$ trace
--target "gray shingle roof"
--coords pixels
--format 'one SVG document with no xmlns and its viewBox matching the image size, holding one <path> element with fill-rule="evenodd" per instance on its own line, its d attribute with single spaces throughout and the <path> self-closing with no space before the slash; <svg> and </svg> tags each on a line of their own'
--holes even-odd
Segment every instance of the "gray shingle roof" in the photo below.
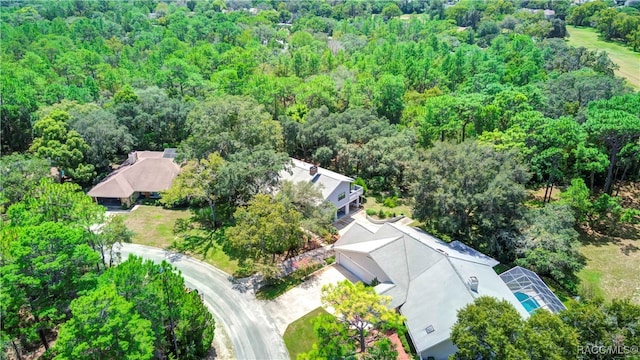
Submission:
<svg viewBox="0 0 640 360">
<path fill-rule="evenodd" d="M 319 167 L 316 175 L 312 176 L 309 171 L 313 165 L 297 159 L 291 158 L 291 164 L 284 170 L 280 172 L 280 178 L 283 180 L 290 181 L 294 183 L 311 181 L 320 187 L 323 196 L 326 200 L 342 182 L 353 182 L 354 179 L 326 169 Z"/>
<path fill-rule="evenodd" d="M 508 300 L 516 307 L 523 317 L 527 317 L 528 313 L 493 269 L 497 261 L 459 242 L 446 243 L 424 232 L 410 227 L 388 223 L 382 226 L 376 233 L 372 233 L 361 227 L 353 226 L 334 246 L 335 251 L 348 253 L 349 258 L 372 272 L 382 284 L 375 288 L 382 294 L 392 296 L 391 307 L 400 307 L 401 312 L 407 319 L 406 324 L 417 351 L 421 352 L 450 338 L 451 328 L 457 319 L 457 310 L 474 301 L 476 297 L 485 295 Z M 479 281 L 478 292 L 470 290 L 468 283 L 470 276 L 475 276 Z M 433 326 L 434 331 L 427 333 L 427 326 Z"/>
</svg>

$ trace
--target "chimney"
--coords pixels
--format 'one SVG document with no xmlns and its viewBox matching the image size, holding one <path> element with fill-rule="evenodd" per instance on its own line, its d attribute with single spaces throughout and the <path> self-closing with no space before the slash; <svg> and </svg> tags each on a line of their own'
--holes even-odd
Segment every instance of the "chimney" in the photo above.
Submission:
<svg viewBox="0 0 640 360">
<path fill-rule="evenodd" d="M 129 153 L 128 157 L 128 161 L 129 165 L 130 165 L 134 164 L 137 160 L 137 154 L 134 150 L 134 152 Z"/>
<path fill-rule="evenodd" d="M 469 281 L 469 286 L 472 291 L 477 292 L 478 292 L 478 288 L 479 282 L 477 277 L 475 276 L 470 276 Z"/>
<path fill-rule="evenodd" d="M 309 173 L 311 177 L 312 176 L 316 175 L 318 171 L 318 167 L 316 165 L 312 165 L 309 169 Z"/>
</svg>

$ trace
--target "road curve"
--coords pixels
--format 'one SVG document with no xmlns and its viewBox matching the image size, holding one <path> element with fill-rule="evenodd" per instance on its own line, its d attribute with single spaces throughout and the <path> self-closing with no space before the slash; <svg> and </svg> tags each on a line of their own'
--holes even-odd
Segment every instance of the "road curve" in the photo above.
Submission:
<svg viewBox="0 0 640 360">
<path fill-rule="evenodd" d="M 233 289 L 233 285 L 230 281 L 230 275 L 210 265 L 185 255 L 157 248 L 134 244 L 122 244 L 121 252 L 123 261 L 131 254 L 158 262 L 165 260 L 173 265 L 181 271 L 187 286 L 198 290 L 214 316 L 217 326 L 222 325 L 230 338 L 237 358 L 242 360 L 247 359 L 266 360 L 289 359 L 289 354 L 279 333 L 272 319 L 265 311 L 261 303 L 250 293 L 242 293 Z"/>
</svg>

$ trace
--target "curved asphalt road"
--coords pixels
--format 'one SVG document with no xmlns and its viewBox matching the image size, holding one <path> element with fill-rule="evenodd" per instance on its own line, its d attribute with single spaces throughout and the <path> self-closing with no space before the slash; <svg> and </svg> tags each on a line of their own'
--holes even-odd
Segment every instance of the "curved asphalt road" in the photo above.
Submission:
<svg viewBox="0 0 640 360">
<path fill-rule="evenodd" d="M 234 289 L 229 279 L 230 275 L 210 265 L 187 256 L 157 248 L 133 244 L 122 244 L 121 252 L 122 259 L 126 259 L 130 253 L 158 262 L 166 260 L 181 271 L 187 286 L 197 289 L 212 312 L 216 321 L 216 325 L 222 325 L 230 338 L 237 358 L 243 360 L 247 359 L 266 360 L 289 359 L 289 354 L 279 333 L 271 317 L 267 314 L 262 306 L 251 293 L 242 293 Z"/>
</svg>

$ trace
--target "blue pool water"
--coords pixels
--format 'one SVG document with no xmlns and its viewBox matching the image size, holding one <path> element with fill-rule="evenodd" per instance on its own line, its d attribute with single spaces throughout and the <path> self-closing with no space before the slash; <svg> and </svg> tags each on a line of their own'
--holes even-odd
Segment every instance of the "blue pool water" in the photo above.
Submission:
<svg viewBox="0 0 640 360">
<path fill-rule="evenodd" d="M 519 292 L 515 292 L 514 294 L 516 297 L 521 303 L 526 310 L 530 313 L 531 313 L 535 310 L 540 307 L 540 304 L 534 299 L 523 293 Z"/>
</svg>

